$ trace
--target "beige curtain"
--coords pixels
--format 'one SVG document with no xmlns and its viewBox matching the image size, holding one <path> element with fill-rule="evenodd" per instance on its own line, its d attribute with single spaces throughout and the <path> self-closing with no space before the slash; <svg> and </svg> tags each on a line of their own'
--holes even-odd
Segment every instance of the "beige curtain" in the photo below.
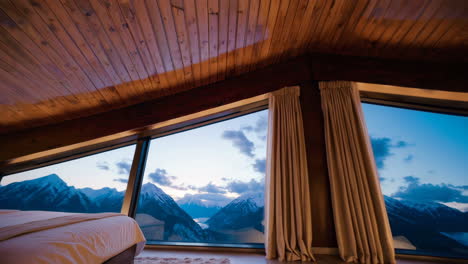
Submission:
<svg viewBox="0 0 468 264">
<path fill-rule="evenodd" d="M 302 116 L 299 99 L 300 87 L 287 87 L 270 94 L 269 103 L 269 118 L 268 139 L 266 189 L 266 248 L 267 258 L 291 261 L 300 260 L 305 261 L 314 260 L 312 252 L 312 228 L 309 183 Z"/>
<path fill-rule="evenodd" d="M 320 82 L 320 86 L 324 116 L 327 157 L 331 189 L 332 202 L 338 246 L 341 258 L 347 262 L 376 263 L 395 263 L 393 242 L 390 228 L 383 197 L 381 192 L 375 163 L 370 142 L 362 111 L 359 93 L 354 84 L 350 82 L 335 82 Z"/>
</svg>

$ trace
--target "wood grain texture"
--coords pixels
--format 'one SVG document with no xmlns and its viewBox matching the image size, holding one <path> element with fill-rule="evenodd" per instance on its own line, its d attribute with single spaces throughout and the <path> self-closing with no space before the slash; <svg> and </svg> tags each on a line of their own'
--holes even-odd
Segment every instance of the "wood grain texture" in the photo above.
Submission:
<svg viewBox="0 0 468 264">
<path fill-rule="evenodd" d="M 0 134 L 79 118 L 112 110 L 224 80 L 305 54 L 320 53 L 402 60 L 401 64 L 410 74 L 425 69 L 410 69 L 404 61 L 424 61 L 430 64 L 453 64 L 465 66 L 468 61 L 468 5 L 466 0 L 384 0 L 337 0 L 333 1 L 319 0 L 119 0 L 2 0 L 0 6 Z M 420 73 L 412 79 L 422 79 L 424 74 Z"/>
</svg>

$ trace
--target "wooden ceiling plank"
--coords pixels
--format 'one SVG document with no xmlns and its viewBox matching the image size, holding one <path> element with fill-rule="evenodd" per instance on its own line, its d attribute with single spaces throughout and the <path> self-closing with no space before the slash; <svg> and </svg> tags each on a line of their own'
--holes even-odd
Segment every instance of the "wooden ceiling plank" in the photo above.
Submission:
<svg viewBox="0 0 468 264">
<path fill-rule="evenodd" d="M 109 88 L 114 85 L 106 79 L 107 75 L 106 71 L 101 71 L 100 63 L 95 63 L 95 56 L 86 56 L 84 52 L 80 49 L 74 39 L 70 36 L 61 23 L 48 7 L 46 3 L 31 5 L 29 1 L 21 0 L 16 2 L 21 3 L 30 9 L 35 11 L 42 19 L 43 23 L 47 26 L 73 58 L 83 71 L 93 83 L 101 96 L 108 102 L 113 104 L 120 102 L 121 98 L 116 89 L 112 87 L 113 88 Z"/>
<path fill-rule="evenodd" d="M 210 78 L 210 82 L 213 83 L 219 80 L 218 77 L 219 72 L 218 69 L 219 44 L 219 0 L 208 0 L 208 14 L 209 36 L 209 60 L 210 74 L 211 74 Z"/>
<path fill-rule="evenodd" d="M 20 47 L 16 40 L 7 40 L 8 33 L 4 32 L 0 27 L 0 56 L 1 60 L 12 65 L 19 70 L 24 74 L 33 78 L 39 83 L 43 83 L 46 84 L 42 91 L 45 94 L 52 98 L 64 95 L 63 91 L 59 93 L 57 86 L 59 83 L 54 81 L 47 71 L 34 61 L 34 59 L 25 52 L 22 48 L 16 49 L 10 49 L 11 45 L 14 45 Z M 4 43 L 5 39 L 8 42 Z"/>
<path fill-rule="evenodd" d="M 371 42 L 375 43 L 374 48 L 374 54 L 379 51 L 393 38 L 401 32 L 404 32 L 407 28 L 413 24 L 415 15 L 417 17 L 419 17 L 427 6 L 427 2 L 421 5 L 421 2 L 417 1 L 408 2 L 404 0 L 397 0 L 400 5 L 400 9 L 395 8 L 392 16 L 399 18 L 400 22 L 394 22 L 386 26 L 382 33 L 378 38 L 375 35 Z"/>
<path fill-rule="evenodd" d="M 84 23 L 89 24 L 90 30 L 90 38 L 94 35 L 98 36 L 100 44 L 102 45 L 114 68 L 124 79 L 126 83 L 132 83 L 132 93 L 136 97 L 145 93 L 145 85 L 138 79 L 140 78 L 135 67 L 126 50 L 118 32 L 107 12 L 107 9 L 100 4 L 102 3 L 93 3 L 87 0 L 75 0 L 76 7 L 71 6 L 73 1 L 73 0 L 62 0 L 65 7 L 66 5 L 71 7 L 67 10 L 71 13 L 76 11 L 72 9 L 76 8 L 80 15 L 75 18 L 77 18 L 76 23 Z"/>
<path fill-rule="evenodd" d="M 169 74 L 170 82 L 172 87 L 176 87 L 183 86 L 185 81 L 183 75 L 183 70 L 179 68 L 175 67 L 171 53 L 169 47 L 169 43 L 167 39 L 166 34 L 158 4 L 156 0 L 146 0 L 145 3 L 147 8 L 147 12 L 151 22 L 153 34 L 154 34 L 159 51 L 167 73 Z"/>
<path fill-rule="evenodd" d="M 211 74 L 209 64 L 209 32 L 208 9 L 208 4 L 207 0 L 195 0 L 195 7 L 197 19 L 198 33 L 199 44 L 200 54 L 200 60 L 202 76 L 202 84 L 204 85 L 209 83 L 209 79 Z"/>
<path fill-rule="evenodd" d="M 185 25 L 187 33 L 187 39 L 189 43 L 190 48 L 190 52 L 192 64 L 192 71 L 194 79 L 195 85 L 198 86 L 202 85 L 202 76 L 201 61 L 199 43 L 199 39 L 197 18 L 196 9 L 194 0 L 184 0 L 183 5 L 184 9 L 185 21 L 186 25 Z"/>
<path fill-rule="evenodd" d="M 95 51 L 95 48 L 90 46 L 84 38 L 65 9 L 60 2 L 55 2 L 55 0 L 45 0 L 43 6 L 42 10 L 44 19 L 51 22 L 55 27 L 59 28 L 59 26 L 54 24 L 60 24 L 63 29 L 69 36 L 77 46 L 78 48 L 83 54 L 104 83 L 104 87 L 114 86 L 120 84 L 121 80 L 116 80 L 112 78 L 116 76 L 115 72 L 107 70 L 101 62 L 98 55 L 99 55 L 100 49 Z"/>
<path fill-rule="evenodd" d="M 132 1 L 128 4 L 130 4 L 136 15 L 145 43 L 149 52 L 155 68 L 159 75 L 160 84 L 162 88 L 167 88 L 176 86 L 177 83 L 175 73 L 166 66 L 162 58 L 160 49 L 159 49 L 156 37 L 153 31 L 151 19 L 149 17 L 146 6 L 145 1 Z M 125 2 L 125 0 L 121 0 L 121 1 Z"/>
<path fill-rule="evenodd" d="M 182 56 L 182 51 L 179 45 L 179 41 L 177 35 L 173 17 L 172 12 L 172 7 L 169 0 L 159 0 L 158 2 L 161 16 L 165 30 L 167 40 L 169 44 L 169 48 L 172 58 L 174 65 L 180 72 L 181 76 L 181 81 L 183 79 L 184 87 L 189 88 L 193 83 L 193 76 L 191 67 L 190 62 L 190 56 Z M 185 62 L 184 59 L 188 59 Z"/>
<path fill-rule="evenodd" d="M 271 4 L 270 8 L 268 24 L 269 31 L 267 40 L 263 43 L 262 48 L 260 60 L 257 67 L 264 67 L 270 63 L 272 59 L 271 57 L 272 43 L 278 38 L 276 37 L 280 32 L 280 28 L 279 24 L 282 16 L 286 15 L 284 9 L 287 9 L 289 2 L 285 1 L 274 0 Z"/>
<path fill-rule="evenodd" d="M 299 24 L 298 32 L 299 30 L 300 34 L 296 35 L 293 41 L 295 43 L 292 47 L 291 49 L 290 56 L 295 57 L 301 54 L 305 53 L 304 47 L 307 46 L 306 43 L 309 38 L 308 33 L 310 30 L 314 21 L 314 13 L 315 5 L 320 1 L 307 1 L 308 4 L 303 17 L 304 18 L 302 22 Z"/>
<path fill-rule="evenodd" d="M 13 21 L 9 21 L 7 27 L 5 27 L 10 29 L 9 33 L 5 28 L 0 27 L 0 38 L 3 42 L 8 43 L 8 47 L 18 47 L 14 49 L 19 52 L 20 57 L 14 57 L 20 62 L 24 59 L 27 63 L 24 65 L 29 65 L 28 63 L 36 64 L 36 66 L 32 66 L 35 70 L 40 69 L 44 69 L 44 77 L 58 84 L 60 88 L 56 89 L 60 96 L 67 96 L 61 101 L 69 104 L 67 105 L 75 108 L 80 106 L 78 104 L 82 103 L 80 98 L 76 95 L 72 88 L 73 86 L 65 76 L 63 72 L 58 68 L 56 66 L 26 34 L 16 26 L 12 27 L 11 25 L 16 25 Z M 22 52 L 23 48 L 21 48 L 24 44 L 26 52 Z M 10 32 L 15 34 L 15 37 L 10 35 Z M 0 8 L 0 14 L 4 14 L 2 10 Z M 92 113 L 84 110 L 88 114 Z"/>
<path fill-rule="evenodd" d="M 10 16 L 17 24 L 54 62 L 57 65 L 66 73 L 67 77 L 72 83 L 77 92 L 81 94 L 85 94 L 96 90 L 96 88 L 86 73 L 80 67 L 73 58 L 44 23 L 34 10 L 19 6 L 20 3 L 16 1 L 13 5 L 6 1 L 2 1 L 1 7 L 4 11 L 8 10 Z M 97 92 L 94 97 L 87 97 L 86 100 L 90 105 L 101 105 L 108 104 L 104 97 Z"/>
<path fill-rule="evenodd" d="M 402 47 L 396 50 L 395 44 L 391 47 L 395 54 L 400 54 L 405 51 L 410 49 L 412 45 L 411 41 L 417 41 L 423 31 L 429 27 L 431 27 L 430 31 L 432 32 L 435 28 L 427 24 L 433 17 L 437 15 L 440 5 L 433 1 L 428 1 L 425 7 L 424 11 L 418 19 L 411 25 L 411 29 L 405 34 L 403 38 L 400 39 L 397 45 Z M 411 13 L 418 12 L 415 10 L 412 12 L 407 12 L 411 17 Z M 412 57 L 415 55 L 414 52 L 410 52 Z"/>
<path fill-rule="evenodd" d="M 376 28 L 378 28 L 386 22 L 385 18 L 391 10 L 391 6 L 392 0 L 387 0 L 385 1 L 380 1 L 366 14 L 368 17 L 367 22 L 362 27 L 360 32 L 355 36 L 357 37 L 353 44 L 353 50 L 349 46 L 350 51 L 355 52 L 359 50 L 363 56 L 369 56 L 374 49 L 374 43 L 370 39 Z"/>
<path fill-rule="evenodd" d="M 348 38 L 340 38 L 339 45 L 335 45 L 337 49 L 341 52 L 346 53 L 346 50 L 349 50 L 353 43 L 355 43 L 359 41 L 361 33 L 369 22 L 370 24 L 373 19 L 369 19 L 373 10 L 374 10 L 376 6 L 379 2 L 379 0 L 370 0 L 364 5 L 358 5 L 363 10 L 360 10 L 360 15 L 354 17 L 356 21 L 350 22 L 350 25 L 348 33 L 344 35 Z M 363 1 L 359 1 L 359 3 L 361 2 Z"/>
<path fill-rule="evenodd" d="M 245 53 L 246 35 L 248 21 L 249 15 L 248 17 L 249 9 L 249 0 L 238 0 L 237 13 L 237 24 L 236 41 L 235 52 L 234 50 L 235 56 L 234 75 L 238 75 L 238 74 L 242 73 L 243 54 Z"/>
<path fill-rule="evenodd" d="M 270 8 L 272 1 L 268 0 L 260 0 L 259 11 L 257 21 L 257 25 L 255 31 L 254 45 L 248 71 L 255 71 L 257 63 L 261 58 L 261 49 L 265 41 L 265 37 L 267 33 L 268 28 L 267 27 L 268 20 L 270 12 Z"/>
<path fill-rule="evenodd" d="M 54 109 L 56 105 L 48 103 L 39 104 L 37 103 L 42 101 L 49 102 L 41 93 L 37 93 L 37 84 L 33 83 L 32 81 L 22 74 L 13 69 L 10 65 L 5 64 L 7 63 L 0 62 L 0 73 L 1 79 L 3 84 L 6 84 L 11 90 L 10 95 L 17 98 L 14 100 L 14 104 L 23 104 L 28 107 L 35 110 L 30 118 L 31 119 L 44 119 L 48 120 L 48 123 L 53 122 L 59 120 L 54 114 Z M 9 65 L 11 69 L 6 69 Z M 2 93 L 6 89 L 2 88 Z"/>
<path fill-rule="evenodd" d="M 128 0 L 120 0 L 114 1 L 120 10 L 121 18 L 124 22 L 122 30 L 132 37 L 133 43 L 130 43 L 134 48 L 138 55 L 136 59 L 141 61 L 145 71 L 147 75 L 142 79 L 148 79 L 151 86 L 149 90 L 151 93 L 161 89 L 161 81 L 156 67 L 146 43 L 146 40 L 141 30 L 139 22 L 137 16 L 136 11 Z M 142 78 L 141 74 L 145 74 L 140 72 L 140 78 Z"/>
<path fill-rule="evenodd" d="M 390 8 L 390 12 L 384 15 L 384 19 L 386 19 L 387 23 L 383 25 L 372 35 L 368 39 L 369 45 L 373 47 L 371 54 L 373 54 L 380 51 L 380 46 L 384 45 L 400 28 L 404 21 L 408 19 L 413 13 L 406 10 L 414 10 L 416 13 L 419 7 L 419 3 L 416 1 L 409 2 L 404 0 L 394 0 L 393 4 L 393 8 Z"/>
<path fill-rule="evenodd" d="M 59 100 L 62 96 L 53 89 L 51 89 L 53 84 L 52 84 L 41 74 L 36 75 L 34 71 L 38 69 L 35 65 L 29 66 L 29 62 L 23 62 L 19 56 L 15 57 L 10 56 L 7 52 L 10 51 L 0 40 L 0 61 L 6 64 L 12 65 L 16 71 L 20 74 L 18 77 L 20 79 L 29 79 L 34 85 L 32 87 L 40 86 L 41 92 L 39 93 L 37 92 L 38 88 L 34 88 L 34 93 L 42 95 L 45 98 L 41 98 L 42 101 L 47 104 L 57 104 L 62 106 L 61 111 L 66 115 L 71 104 L 69 100 Z"/>
<path fill-rule="evenodd" d="M 72 0 L 62 0 L 59 6 L 55 0 L 49 0 L 49 6 L 60 20 L 68 23 L 67 29 L 76 41 L 82 38 L 80 49 L 85 50 L 88 45 L 90 50 L 98 59 L 100 63 L 105 69 L 115 86 L 121 96 L 125 98 L 125 101 L 133 101 L 139 93 L 129 74 L 127 69 L 117 52 L 113 46 L 111 41 L 107 35 L 100 21 L 88 3 L 86 6 L 79 6 Z M 73 24 L 78 30 L 73 32 Z M 70 22 L 67 18 L 66 17 L 70 18 Z"/>
<path fill-rule="evenodd" d="M 255 46 L 257 46 L 257 43 L 255 43 L 255 39 L 257 31 L 257 22 L 259 18 L 260 11 L 260 0 L 250 0 L 249 10 L 248 15 L 245 42 L 245 46 L 244 51 L 242 55 L 241 62 L 241 72 L 249 72 L 249 67 L 252 63 L 252 61 L 256 59 L 253 55 L 253 51 Z"/>
<path fill-rule="evenodd" d="M 322 43 L 324 48 L 328 50 L 330 49 L 330 45 L 333 43 L 332 40 L 335 36 L 339 36 L 342 32 L 344 25 L 350 18 L 356 5 L 355 5 L 354 1 L 341 1 L 335 1 L 331 8 L 328 9 L 328 13 L 323 16 L 324 20 L 316 33 L 318 41 Z"/>
<path fill-rule="evenodd" d="M 288 34 L 287 33 L 284 41 L 288 44 L 286 44 L 285 49 L 281 52 L 279 57 L 279 61 L 282 61 L 290 57 L 297 48 L 299 39 L 303 34 L 302 30 L 303 24 L 307 23 L 309 17 L 304 17 L 307 13 L 309 4 L 314 6 L 314 1 L 300 0 L 297 7 L 295 15 L 289 30 L 287 30 Z"/>
<path fill-rule="evenodd" d="M 228 45 L 229 18 L 229 1 L 225 0 L 221 0 L 219 4 L 219 23 L 218 32 L 219 30 L 218 37 L 218 79 L 223 81 L 226 77 L 227 67 Z"/>
<path fill-rule="evenodd" d="M 90 4 L 87 8 L 91 8 L 86 12 L 96 12 L 91 14 L 91 16 L 96 15 L 102 23 L 104 30 L 110 38 L 123 62 L 127 67 L 131 78 L 135 83 L 140 95 L 145 95 L 149 93 L 153 85 L 148 77 L 149 75 L 141 59 L 132 37 L 128 30 L 128 25 L 122 15 L 121 15 L 119 7 L 116 2 L 112 1 L 100 2 L 97 0 L 89 0 Z M 84 3 L 84 0 L 77 0 Z M 84 4 L 83 7 L 87 7 Z"/>
<path fill-rule="evenodd" d="M 105 97 L 110 98 L 111 101 L 116 102 L 122 102 L 123 96 L 115 86 L 120 84 L 121 82 L 119 78 L 115 78 L 116 75 L 114 71 L 109 69 L 109 66 L 105 66 L 105 64 L 101 63 L 100 57 L 101 49 L 94 50 L 86 41 L 60 2 L 61 1 L 55 2 L 51 5 L 49 0 L 43 2 L 43 11 L 47 11 L 44 15 L 44 19 L 50 21 L 57 21 L 57 23 L 61 25 L 65 34 L 69 36 L 86 59 L 103 83 Z M 60 27 L 55 24 L 56 29 Z"/>
<path fill-rule="evenodd" d="M 22 48 L 14 49 L 18 51 L 24 49 L 27 53 L 23 52 L 25 58 L 27 58 L 31 61 L 37 61 L 38 65 L 43 66 L 52 77 L 51 79 L 56 80 L 61 83 L 64 87 L 65 94 L 74 94 L 75 92 L 73 85 L 69 81 L 66 77 L 65 73 L 54 64 L 50 59 L 39 47 L 26 33 L 21 30 L 13 20 L 8 20 L 8 25 L 2 24 L 1 31 L 4 31 L 0 36 L 5 42 L 8 46 L 13 47 L 24 47 Z M 0 15 L 4 18 L 1 20 L 11 19 L 5 14 L 1 8 L 0 10 Z"/>
<path fill-rule="evenodd" d="M 345 25 L 341 27 L 341 33 L 335 35 L 331 41 L 334 49 L 338 50 L 342 47 L 343 41 L 348 39 L 356 37 L 352 34 L 358 23 L 363 14 L 368 7 L 370 0 L 360 0 L 355 2 L 351 1 L 349 2 L 354 4 L 354 8 L 352 12 L 351 16 L 348 17 L 346 21 L 341 21 Z"/>
<path fill-rule="evenodd" d="M 319 32 L 321 25 L 322 27 L 321 21 L 323 21 L 327 18 L 324 18 L 325 15 L 332 6 L 334 3 L 334 1 L 319 1 L 314 7 L 313 21 L 311 21 L 311 26 L 309 30 L 306 35 L 310 38 L 304 43 L 305 47 L 307 51 L 313 50 L 311 49 L 316 46 L 317 40 L 319 36 L 318 36 L 317 32 Z"/>
<path fill-rule="evenodd" d="M 195 77 L 194 73 L 192 57 L 190 47 L 190 41 L 189 36 L 186 25 L 185 16 L 185 9 L 184 5 L 183 0 L 171 0 L 170 3 L 173 27 L 175 28 L 176 38 L 180 52 L 182 63 L 184 67 L 184 73 L 188 87 L 193 87 L 195 84 Z"/>
<path fill-rule="evenodd" d="M 228 25 L 228 41 L 227 45 L 228 55 L 226 61 L 226 78 L 233 75 L 235 70 L 236 53 L 235 51 L 236 47 L 237 27 L 237 18 L 238 0 L 229 0 L 229 4 Z"/>
<path fill-rule="evenodd" d="M 279 56 L 282 51 L 282 47 L 284 44 L 285 33 L 286 35 L 290 29 L 288 24 L 291 23 L 294 18 L 296 9 L 297 9 L 298 1 L 292 0 L 294 1 L 286 0 L 288 1 L 283 1 L 281 6 L 279 12 L 275 26 L 275 32 L 274 30 L 273 40 L 270 46 L 269 56 L 267 60 L 269 64 L 273 64 L 277 61 Z"/>
</svg>

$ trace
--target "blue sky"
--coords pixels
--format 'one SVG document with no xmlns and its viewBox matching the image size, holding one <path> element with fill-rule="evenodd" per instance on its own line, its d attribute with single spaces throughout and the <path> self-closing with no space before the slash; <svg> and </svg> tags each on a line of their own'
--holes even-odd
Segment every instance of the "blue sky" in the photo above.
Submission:
<svg viewBox="0 0 468 264">
<path fill-rule="evenodd" d="M 362 104 L 377 163 L 383 193 L 397 198 L 421 201 L 434 201 L 441 202 L 465 211 L 468 209 L 468 117 L 449 115 L 368 104 Z"/>
</svg>

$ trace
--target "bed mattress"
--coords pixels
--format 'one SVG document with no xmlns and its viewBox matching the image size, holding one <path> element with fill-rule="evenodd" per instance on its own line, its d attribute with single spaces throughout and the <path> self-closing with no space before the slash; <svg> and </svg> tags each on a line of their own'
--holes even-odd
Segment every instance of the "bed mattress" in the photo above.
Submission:
<svg viewBox="0 0 468 264">
<path fill-rule="evenodd" d="M 143 250 L 145 239 L 138 225 L 135 220 L 124 215 L 117 214 L 99 219 L 82 221 L 37 231 L 24 233 L 0 242 L 0 259 L 2 264 L 16 263 L 102 263 L 130 247 L 136 244 L 136 256 Z M 68 218 L 82 215 L 89 216 L 89 214 L 80 214 L 37 211 L 24 211 L 0 210 L 0 231 L 7 229 L 12 226 L 23 225 L 31 225 L 31 223 L 43 223 L 63 217 Z"/>
</svg>

